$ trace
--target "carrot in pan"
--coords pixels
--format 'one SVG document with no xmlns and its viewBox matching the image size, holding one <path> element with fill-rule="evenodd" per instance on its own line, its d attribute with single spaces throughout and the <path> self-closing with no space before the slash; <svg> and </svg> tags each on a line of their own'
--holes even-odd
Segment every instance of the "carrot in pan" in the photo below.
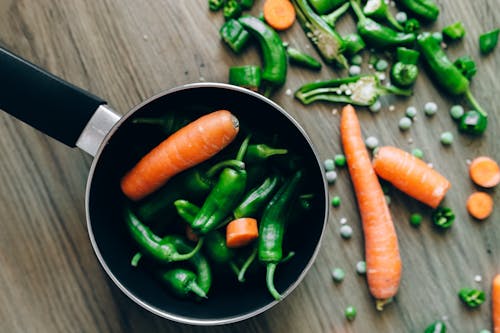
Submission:
<svg viewBox="0 0 500 333">
<path fill-rule="evenodd" d="M 168 181 L 173 176 L 185 170 L 210 158 L 227 146 L 236 136 L 239 130 L 239 124 L 236 117 L 226 110 L 219 110 L 203 116 L 185 126 L 167 138 L 142 158 L 121 180 L 121 189 L 128 198 L 135 201 L 142 199 L 156 190 Z"/>
<path fill-rule="evenodd" d="M 263 13 L 265 21 L 274 29 L 280 31 L 285 30 L 291 27 L 295 21 L 296 15 L 294 7 L 292 3 L 288 0 L 266 0 L 263 7 Z"/>
<path fill-rule="evenodd" d="M 362 137 L 358 118 L 352 105 L 348 105 L 343 108 L 340 123 L 340 130 L 343 148 L 347 161 L 348 168 L 356 196 L 363 226 L 368 285 L 371 293 L 376 299 L 377 310 L 382 310 L 384 305 L 398 292 L 402 270 L 402 266 L 396 232 L 380 183 L 372 167 L 369 155 Z"/>
<path fill-rule="evenodd" d="M 372 163 L 374 169 L 378 176 L 388 181 L 401 191 L 418 200 L 434 208 L 437 207 L 444 197 L 451 185 L 447 179 L 420 159 L 398 148 L 389 146 L 385 146 L 379 148 L 375 153 Z"/>
<path fill-rule="evenodd" d="M 469 214 L 473 217 L 480 220 L 486 219 L 493 211 L 494 203 L 492 197 L 488 193 L 484 192 L 475 192 L 468 196 L 466 203 L 466 208 Z"/>
<path fill-rule="evenodd" d="M 469 174 L 472 181 L 476 184 L 482 187 L 489 188 L 496 186 L 500 183 L 500 168 L 496 161 L 486 156 L 479 156 L 474 159 L 469 166 Z"/>
<path fill-rule="evenodd" d="M 241 247 L 246 245 L 258 238 L 258 229 L 257 220 L 253 218 L 243 217 L 245 218 L 239 218 L 232 221 L 227 225 L 226 230 L 226 243 L 227 247 L 232 248 Z"/>
</svg>

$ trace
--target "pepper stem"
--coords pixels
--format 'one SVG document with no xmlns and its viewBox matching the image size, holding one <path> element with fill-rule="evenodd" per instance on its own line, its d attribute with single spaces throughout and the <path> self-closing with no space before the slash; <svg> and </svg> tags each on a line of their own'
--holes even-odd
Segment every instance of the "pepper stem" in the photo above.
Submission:
<svg viewBox="0 0 500 333">
<path fill-rule="evenodd" d="M 231 269 L 235 274 L 237 276 L 239 276 L 240 270 L 234 262 L 235 261 L 230 260 L 229 263 L 229 265 Z"/>
<path fill-rule="evenodd" d="M 193 281 L 188 284 L 187 289 L 195 294 L 200 297 L 204 298 L 208 298 L 205 292 L 196 282 L 197 281 Z"/>
<path fill-rule="evenodd" d="M 276 289 L 274 283 L 274 276 L 277 265 L 277 263 L 269 263 L 267 264 L 266 277 L 266 281 L 267 287 L 272 296 L 276 299 L 274 300 L 278 300 L 282 299 L 280 294 Z"/>
<path fill-rule="evenodd" d="M 138 264 L 142 257 L 142 253 L 141 252 L 137 252 L 132 258 L 131 261 L 131 266 L 136 267 L 138 266 Z"/>
<path fill-rule="evenodd" d="M 466 98 L 469 102 L 474 108 L 474 109 L 486 118 L 488 115 L 486 111 L 484 111 L 472 94 L 472 93 L 469 88 L 468 88 L 465 93 Z"/>
<path fill-rule="evenodd" d="M 361 21 L 366 19 L 366 17 L 363 12 L 357 0 L 350 0 L 350 4 L 352 7 L 358 19 L 358 21 Z"/>
<path fill-rule="evenodd" d="M 232 160 L 228 160 L 222 161 L 218 163 L 213 166 L 206 172 L 206 177 L 210 178 L 214 177 L 217 172 L 222 169 L 228 167 L 230 167 L 238 169 L 244 169 L 245 167 L 245 163 L 240 160 L 234 159 L 230 159 Z"/>
<path fill-rule="evenodd" d="M 182 261 L 187 260 L 193 257 L 201 248 L 203 244 L 204 238 L 200 238 L 197 243 L 193 250 L 187 253 L 183 254 L 178 253 L 172 256 L 172 260 L 170 261 Z"/>
<path fill-rule="evenodd" d="M 246 153 L 249 143 L 251 136 L 251 134 L 248 134 L 242 143 L 238 151 L 236 158 L 237 159 L 235 160 L 242 161 Z"/>
<path fill-rule="evenodd" d="M 246 260 L 242 266 L 239 272 L 238 276 L 238 280 L 239 282 L 243 282 L 245 281 L 245 277 L 244 277 L 246 272 L 255 259 L 257 254 L 257 247 L 255 247 L 250 255 Z"/>
<path fill-rule="evenodd" d="M 333 28 L 334 28 L 338 19 L 346 13 L 350 6 L 350 2 L 346 2 L 344 5 L 340 6 L 340 7 L 329 14 L 325 15 L 322 15 L 321 18 L 329 25 Z"/>
<path fill-rule="evenodd" d="M 403 96 L 411 96 L 412 94 L 412 90 L 410 89 L 405 89 L 399 88 L 393 85 L 389 85 L 385 86 L 384 85 L 380 85 L 379 89 L 382 95 L 383 94 L 393 94 Z"/>
</svg>

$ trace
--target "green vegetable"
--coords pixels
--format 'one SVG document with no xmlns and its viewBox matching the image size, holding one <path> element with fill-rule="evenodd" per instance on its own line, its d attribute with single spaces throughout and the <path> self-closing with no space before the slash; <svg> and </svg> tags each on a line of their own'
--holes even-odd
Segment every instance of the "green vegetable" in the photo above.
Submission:
<svg viewBox="0 0 500 333">
<path fill-rule="evenodd" d="M 336 154 L 334 157 L 334 161 L 336 166 L 339 167 L 344 167 L 346 164 L 346 158 L 344 154 Z"/>
<path fill-rule="evenodd" d="M 356 269 L 357 273 L 361 275 L 366 274 L 366 262 L 364 261 L 358 261 L 356 265 Z"/>
<path fill-rule="evenodd" d="M 355 54 L 350 60 L 350 63 L 353 65 L 361 66 L 363 61 L 363 57 L 359 54 Z"/>
<path fill-rule="evenodd" d="M 335 28 L 335 26 L 338 20 L 346 13 L 350 6 L 350 4 L 347 0 L 343 0 L 345 3 L 335 10 L 325 15 L 321 15 L 320 18 L 324 20 L 331 28 Z M 309 0 L 309 4 L 310 3 L 312 2 Z"/>
<path fill-rule="evenodd" d="M 454 23 L 443 28 L 442 32 L 444 36 L 451 40 L 457 40 L 461 39 L 465 36 L 466 32 L 465 28 L 462 22 L 458 21 Z"/>
<path fill-rule="evenodd" d="M 479 44 L 481 53 L 483 54 L 487 54 L 493 51 L 496 47 L 497 46 L 500 33 L 500 28 L 499 30 L 498 28 L 480 35 L 479 40 Z"/>
<path fill-rule="evenodd" d="M 412 92 L 409 90 L 401 89 L 394 86 L 383 86 L 376 75 L 360 75 L 351 77 L 308 83 L 302 86 L 295 92 L 295 97 L 304 104 L 309 104 L 316 101 L 322 101 L 346 103 L 363 106 L 369 106 L 375 103 L 379 97 L 390 93 L 398 95 L 410 96 Z"/>
<path fill-rule="evenodd" d="M 452 208 L 446 207 L 439 207 L 433 211 L 432 214 L 432 220 L 434 225 L 439 228 L 443 229 L 447 229 L 451 227 L 454 221 L 455 217 L 455 215 L 451 209 Z"/>
<path fill-rule="evenodd" d="M 402 117 L 399 121 L 398 125 L 399 129 L 403 131 L 407 130 L 411 127 L 412 123 L 412 122 L 411 118 L 407 117 Z"/>
<path fill-rule="evenodd" d="M 379 141 L 376 137 L 372 136 L 368 136 L 365 140 L 365 144 L 368 149 L 373 150 L 379 146 Z"/>
<path fill-rule="evenodd" d="M 475 110 L 471 110 L 461 115 L 459 123 L 459 127 L 458 127 L 461 132 L 474 135 L 478 135 L 483 134 L 487 127 L 487 118 L 484 114 L 479 112 Z"/>
<path fill-rule="evenodd" d="M 343 281 L 345 277 L 345 273 L 343 269 L 339 268 L 334 268 L 332 271 L 332 277 L 334 282 L 339 283 Z"/>
<path fill-rule="evenodd" d="M 420 28 L 420 23 L 417 19 L 413 18 L 411 18 L 406 21 L 404 25 L 404 29 L 403 32 L 406 33 L 417 33 Z"/>
<path fill-rule="evenodd" d="M 337 178 L 337 174 L 336 172 L 332 170 L 333 171 L 327 171 L 325 175 L 328 183 L 331 184 L 335 183 L 335 182 Z"/>
<path fill-rule="evenodd" d="M 351 65 L 349 68 L 349 75 L 352 76 L 356 76 L 360 75 L 361 71 L 361 67 L 357 65 Z"/>
<path fill-rule="evenodd" d="M 415 40 L 415 34 L 409 33 L 398 32 L 388 27 L 384 26 L 369 18 L 364 14 L 360 7 L 358 0 L 351 0 L 351 5 L 358 19 L 357 26 L 358 33 L 367 44 L 373 48 L 384 49 L 401 46 L 411 45 Z"/>
<path fill-rule="evenodd" d="M 355 319 L 357 312 L 356 308 L 353 306 L 348 306 L 345 310 L 345 315 L 346 319 L 350 320 L 351 321 Z"/>
<path fill-rule="evenodd" d="M 246 10 L 251 9 L 254 4 L 254 0 L 238 0 L 242 8 Z"/>
<path fill-rule="evenodd" d="M 329 13 L 340 6 L 344 4 L 347 0 L 308 0 L 309 3 L 316 13 L 322 15 L 328 13 Z"/>
<path fill-rule="evenodd" d="M 413 156 L 418 157 L 416 158 L 422 159 L 424 155 L 422 150 L 418 148 L 413 148 L 411 152 Z"/>
<path fill-rule="evenodd" d="M 424 333 L 446 333 L 446 326 L 444 322 L 440 321 L 437 321 L 433 323 L 425 329 Z"/>
<path fill-rule="evenodd" d="M 471 288 L 461 288 L 458 294 L 459 297 L 468 307 L 475 308 L 479 306 L 484 303 L 485 299 L 485 295 L 484 291 L 479 290 Z"/>
<path fill-rule="evenodd" d="M 475 75 L 477 71 L 476 64 L 473 59 L 469 56 L 462 56 L 455 60 L 454 64 L 455 66 L 462 74 L 464 76 L 469 80 Z"/>
<path fill-rule="evenodd" d="M 346 224 L 340 227 L 340 234 L 342 238 L 346 239 L 350 239 L 352 236 L 353 231 L 352 227 Z"/>
<path fill-rule="evenodd" d="M 439 43 L 442 43 L 443 41 L 443 34 L 440 32 L 434 32 L 430 35 Z"/>
<path fill-rule="evenodd" d="M 209 9 L 212 11 L 216 11 L 221 9 L 224 5 L 225 4 L 225 0 L 208 0 Z"/>
<path fill-rule="evenodd" d="M 396 60 L 405 64 L 417 64 L 420 54 L 421 53 L 416 50 L 403 47 L 398 47 L 396 50 Z"/>
<path fill-rule="evenodd" d="M 243 26 L 241 23 L 234 19 L 230 19 L 223 24 L 219 31 L 219 35 L 224 42 L 232 51 L 236 53 L 240 53 L 247 44 L 250 37 L 249 33 Z"/>
<path fill-rule="evenodd" d="M 398 23 L 403 24 L 407 22 L 408 18 L 406 12 L 401 11 L 396 13 L 395 18 L 396 19 Z"/>
<path fill-rule="evenodd" d="M 331 201 L 331 205 L 334 207 L 339 207 L 341 203 L 341 200 L 339 196 L 334 196 Z"/>
<path fill-rule="evenodd" d="M 266 267 L 266 284 L 269 291 L 273 297 L 278 300 L 282 297 L 274 285 L 274 275 L 277 266 L 283 258 L 283 241 L 289 212 L 292 207 L 296 193 L 299 190 L 303 175 L 303 172 L 299 170 L 293 176 L 293 177 L 285 182 L 267 205 L 262 215 L 259 228 L 258 249 L 258 254 L 259 262 L 263 263 Z"/>
<path fill-rule="evenodd" d="M 388 67 L 389 66 L 388 62 L 384 59 L 379 59 L 375 64 L 374 66 L 375 70 L 381 72 L 385 71 Z"/>
<path fill-rule="evenodd" d="M 403 87 L 408 87 L 415 83 L 418 76 L 419 71 L 416 65 L 420 54 L 418 51 L 402 47 L 397 48 L 396 58 L 397 62 L 392 66 L 391 71 L 391 82 L 398 86 Z"/>
<path fill-rule="evenodd" d="M 168 136 L 172 134 L 189 123 L 191 120 L 187 117 L 182 114 L 174 112 L 168 112 L 163 115 L 158 117 L 137 117 L 132 120 L 132 124 L 151 125 L 156 126 L 162 130 L 164 134 Z"/>
<path fill-rule="evenodd" d="M 286 51 L 287 51 L 288 58 L 290 62 L 304 67 L 307 68 L 315 70 L 320 70 L 322 66 L 320 62 L 310 55 L 300 51 L 294 48 L 288 47 Z"/>
<path fill-rule="evenodd" d="M 388 22 L 392 27 L 400 31 L 404 30 L 403 26 L 400 24 L 392 14 L 389 9 L 388 3 L 384 0 L 368 0 L 365 5 L 363 9 L 363 13 L 368 17 L 370 17 L 376 20 L 380 20 Z"/>
<path fill-rule="evenodd" d="M 351 33 L 344 36 L 343 39 L 345 44 L 345 48 L 344 53 L 347 55 L 355 55 L 355 56 L 351 58 L 351 63 L 357 65 L 361 65 L 361 62 L 357 63 L 355 63 L 352 61 L 355 57 L 359 56 L 357 54 L 364 49 L 365 49 L 366 45 L 360 35 L 355 33 Z"/>
<path fill-rule="evenodd" d="M 417 114 L 417 110 L 416 107 L 412 106 L 409 106 L 405 111 L 405 115 L 410 118 L 414 118 Z"/>
<path fill-rule="evenodd" d="M 460 105 L 453 105 L 450 109 L 450 116 L 455 120 L 460 120 L 460 119 L 464 114 L 465 113 L 464 108 Z"/>
<path fill-rule="evenodd" d="M 198 296 L 203 298 L 207 298 L 206 294 L 202 288 L 198 285 L 197 280 L 197 275 L 191 271 L 186 269 L 178 268 L 174 268 L 161 273 L 160 276 L 161 280 L 165 283 L 174 294 L 180 297 L 186 297 L 192 293 Z"/>
<path fill-rule="evenodd" d="M 246 65 L 244 66 L 234 66 L 230 67 L 229 72 L 229 83 L 238 86 L 246 88 L 254 91 L 258 91 L 261 83 L 261 69 L 259 66 L 251 65 Z"/>
<path fill-rule="evenodd" d="M 235 19 L 241 16 L 243 9 L 240 4 L 237 0 L 226 0 L 224 5 L 223 6 L 223 15 L 226 20 L 233 19 Z"/>
<path fill-rule="evenodd" d="M 380 100 L 377 99 L 373 104 L 369 106 L 369 110 L 373 113 L 376 113 L 380 111 L 381 109 L 381 105 L 382 107 Z"/>
<path fill-rule="evenodd" d="M 332 28 L 319 16 L 315 13 L 306 0 L 291 0 L 292 3 L 296 11 L 296 15 L 299 22 L 306 35 L 316 48 L 325 62 L 330 63 L 336 62 L 344 68 L 347 68 L 347 61 L 343 54 L 345 47 L 345 43 L 339 34 Z"/>
<path fill-rule="evenodd" d="M 325 159 L 323 163 L 326 171 L 331 171 L 335 169 L 335 164 L 333 159 Z"/>
<path fill-rule="evenodd" d="M 252 144 L 247 147 L 246 153 L 243 160 L 246 163 L 257 163 L 262 162 L 273 156 L 284 155 L 288 153 L 287 149 L 280 148 L 276 148 L 269 146 L 266 144 Z"/>
<path fill-rule="evenodd" d="M 259 186 L 254 189 L 249 191 L 234 210 L 233 214 L 235 218 L 250 217 L 257 217 L 260 212 L 269 201 L 276 191 L 280 183 L 280 175 L 274 174 L 266 178 Z"/>
<path fill-rule="evenodd" d="M 448 132 L 443 132 L 440 137 L 440 142 L 444 145 L 448 145 L 452 144 L 453 140 L 453 135 L 452 133 L 447 131 Z"/>
<path fill-rule="evenodd" d="M 396 0 L 397 4 L 400 4 L 410 13 L 417 16 L 422 19 L 429 21 L 435 21 L 438 16 L 440 11 L 438 5 L 432 0 Z"/>
<path fill-rule="evenodd" d="M 419 227 L 422 222 L 422 215 L 419 214 L 419 213 L 415 213 L 410 215 L 410 219 L 409 220 L 411 225 L 415 227 Z"/>
<path fill-rule="evenodd" d="M 238 19 L 239 23 L 253 35 L 254 35 L 259 42 L 263 59 L 262 79 L 264 83 L 268 84 L 268 90 L 283 85 L 286 79 L 287 67 L 287 60 L 286 51 L 283 45 L 283 43 L 278 33 L 268 25 L 257 18 L 252 16 L 243 16 Z"/>
</svg>

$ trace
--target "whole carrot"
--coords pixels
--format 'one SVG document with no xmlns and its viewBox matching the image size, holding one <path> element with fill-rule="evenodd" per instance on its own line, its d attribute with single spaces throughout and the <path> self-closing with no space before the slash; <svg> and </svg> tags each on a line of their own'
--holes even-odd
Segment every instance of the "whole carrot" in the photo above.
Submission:
<svg viewBox="0 0 500 333">
<path fill-rule="evenodd" d="M 398 292 L 402 270 L 402 266 L 395 228 L 379 181 L 372 167 L 370 158 L 361 134 L 360 124 L 354 108 L 350 105 L 343 107 L 340 124 L 340 130 L 343 148 L 347 161 L 348 168 L 356 196 L 363 226 L 368 285 L 371 293 L 376 299 L 377 310 L 382 310 L 383 306 Z"/>
<path fill-rule="evenodd" d="M 500 274 L 499 274 L 494 277 L 492 284 L 492 293 L 491 297 L 492 301 L 492 310 L 493 332 L 496 333 L 500 333 Z"/>
<path fill-rule="evenodd" d="M 437 207 L 444 197 L 451 185 L 447 179 L 420 159 L 398 148 L 388 146 L 378 148 L 375 154 L 373 161 L 373 167 L 378 176 L 388 181 L 401 191 L 418 200 L 434 208 Z"/>
<path fill-rule="evenodd" d="M 239 124 L 236 117 L 226 110 L 219 110 L 203 116 L 183 127 L 162 142 L 142 158 L 121 180 L 121 189 L 128 198 L 135 201 L 142 199 L 156 190 L 163 185 L 173 176 L 185 170 L 210 158 L 227 146 L 236 136 L 239 130 Z"/>
</svg>

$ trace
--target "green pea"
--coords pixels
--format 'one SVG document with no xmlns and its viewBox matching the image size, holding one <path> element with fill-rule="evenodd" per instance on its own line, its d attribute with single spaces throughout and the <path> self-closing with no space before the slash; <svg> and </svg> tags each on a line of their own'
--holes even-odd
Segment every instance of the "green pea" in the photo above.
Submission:
<svg viewBox="0 0 500 333">
<path fill-rule="evenodd" d="M 492 332 L 486 329 L 484 329 L 479 332 L 480 333 L 490 333 Z"/>
<path fill-rule="evenodd" d="M 479 306 L 484 303 L 486 297 L 484 291 L 472 288 L 461 288 L 458 294 L 459 297 L 468 307 L 475 308 Z"/>
<path fill-rule="evenodd" d="M 345 310 L 345 315 L 346 319 L 350 321 L 354 320 L 357 314 L 357 311 L 355 307 L 353 306 L 348 306 Z"/>
<path fill-rule="evenodd" d="M 334 159 L 326 159 L 325 161 L 324 159 L 323 165 L 324 163 L 324 167 L 326 171 L 331 171 L 335 169 L 335 164 L 333 160 Z"/>
<path fill-rule="evenodd" d="M 395 19 L 396 19 L 398 23 L 404 24 L 408 19 L 407 13 L 405 12 L 400 11 L 395 14 Z"/>
<path fill-rule="evenodd" d="M 451 145 L 453 141 L 453 134 L 450 132 L 443 132 L 440 137 L 440 140 L 443 145 Z"/>
<path fill-rule="evenodd" d="M 455 120 L 459 120 L 465 112 L 463 107 L 460 105 L 453 105 L 450 109 L 450 113 L 451 117 Z"/>
<path fill-rule="evenodd" d="M 350 239 L 352 236 L 353 231 L 351 226 L 347 225 L 342 225 L 340 228 L 340 234 L 342 238 L 346 239 Z"/>
<path fill-rule="evenodd" d="M 376 71 L 382 72 L 386 70 L 388 68 L 389 64 L 385 59 L 380 59 L 374 64 L 374 69 L 375 67 Z"/>
<path fill-rule="evenodd" d="M 433 102 L 429 102 L 424 105 L 424 113 L 428 116 L 433 116 L 438 110 L 437 104 Z"/>
<path fill-rule="evenodd" d="M 357 65 L 351 65 L 349 68 L 349 75 L 354 76 L 356 76 L 360 74 L 361 72 L 361 67 Z"/>
<path fill-rule="evenodd" d="M 344 154 L 337 154 L 334 156 L 334 160 L 335 166 L 340 167 L 344 167 L 346 164 L 346 158 Z"/>
<path fill-rule="evenodd" d="M 366 147 L 372 150 L 378 147 L 379 146 L 379 142 L 377 138 L 373 136 L 370 136 L 366 138 L 365 143 Z"/>
<path fill-rule="evenodd" d="M 369 110 L 374 113 L 376 113 L 380 111 L 381 109 L 381 102 L 378 100 L 373 103 L 373 104 L 369 106 Z"/>
<path fill-rule="evenodd" d="M 351 59 L 350 62 L 353 66 L 354 65 L 360 66 L 362 63 L 363 59 L 361 55 L 357 54 L 358 55 L 354 55 Z"/>
<path fill-rule="evenodd" d="M 331 184 L 335 183 L 335 182 L 337 178 L 337 173 L 333 170 L 326 172 L 326 178 L 328 183 Z"/>
<path fill-rule="evenodd" d="M 410 118 L 414 118 L 417 114 L 417 110 L 416 107 L 412 106 L 410 106 L 406 109 L 405 114 L 406 116 Z"/>
<path fill-rule="evenodd" d="M 411 127 L 412 123 L 412 122 L 411 118 L 407 117 L 402 117 L 399 121 L 398 126 L 400 130 L 405 131 L 409 129 Z"/>
<path fill-rule="evenodd" d="M 332 271 L 332 277 L 334 282 L 339 283 L 343 281 L 345 277 L 345 273 L 343 269 L 339 268 L 334 268 Z"/>
<path fill-rule="evenodd" d="M 359 261 L 356 265 L 356 270 L 358 274 L 363 275 L 361 274 L 366 274 L 366 262 L 364 261 Z"/>
<path fill-rule="evenodd" d="M 409 220 L 411 225 L 415 227 L 417 227 L 421 225 L 423 217 L 419 213 L 415 213 L 410 215 L 410 219 Z"/>
<path fill-rule="evenodd" d="M 411 154 L 416 157 L 420 159 L 422 159 L 424 155 L 423 151 L 422 150 L 418 148 L 414 148 L 413 150 L 412 148 Z"/>
<path fill-rule="evenodd" d="M 339 196 L 334 196 L 331 201 L 331 205 L 334 207 L 339 207 L 341 203 L 341 200 Z"/>
<path fill-rule="evenodd" d="M 390 205 L 391 203 L 391 198 L 390 196 L 386 194 L 387 195 L 384 195 L 386 203 L 388 204 L 386 205 Z"/>
</svg>

